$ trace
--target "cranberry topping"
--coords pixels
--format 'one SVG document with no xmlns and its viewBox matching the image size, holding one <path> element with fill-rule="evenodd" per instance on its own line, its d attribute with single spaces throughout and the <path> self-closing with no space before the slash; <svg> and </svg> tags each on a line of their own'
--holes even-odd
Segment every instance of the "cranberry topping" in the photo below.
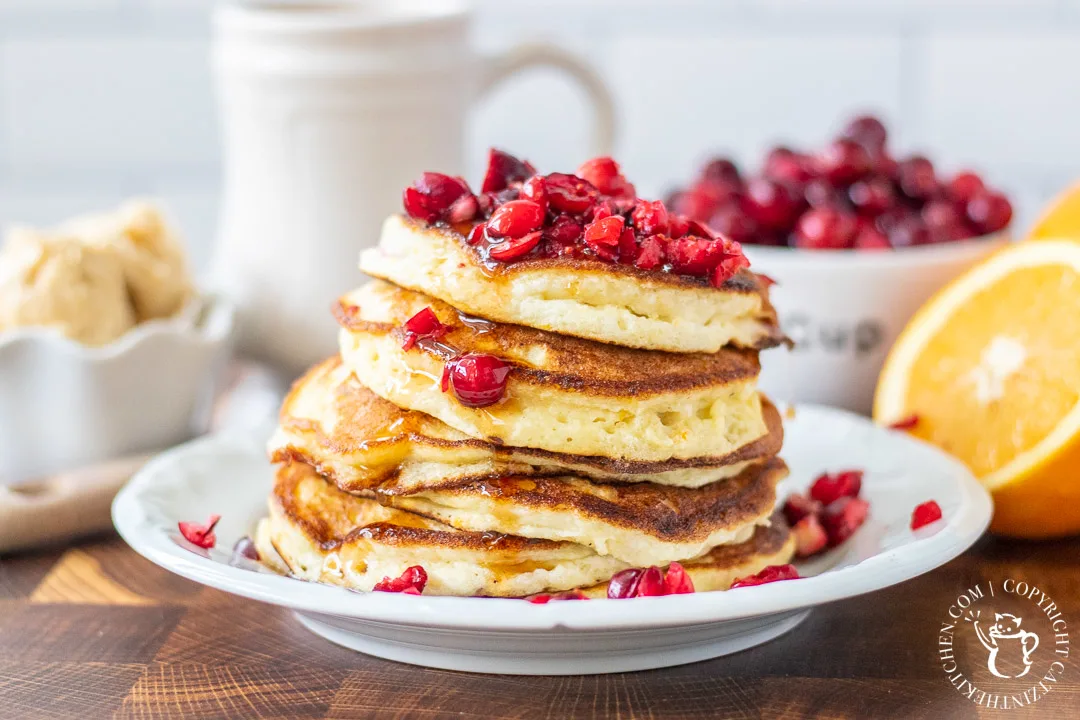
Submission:
<svg viewBox="0 0 1080 720">
<path fill-rule="evenodd" d="M 469 206 L 467 199 L 464 206 L 457 201 L 473 195 L 464 180 L 436 172 L 424 172 L 414 185 L 406 188 L 403 194 L 404 209 L 409 216 L 429 223 L 441 220 L 449 221 L 452 210 L 456 208 L 456 215 L 462 215 L 465 211 L 461 208 Z M 466 220 L 472 218 L 479 207 L 474 197 L 471 204 L 476 207 Z"/>
<path fill-rule="evenodd" d="M 201 524 L 188 521 L 179 521 L 178 527 L 181 534 L 187 541 L 201 548 L 208 549 L 212 549 L 216 543 L 216 537 L 214 530 L 221 518 L 220 515 L 215 514 L 210 516 L 206 524 Z"/>
<path fill-rule="evenodd" d="M 671 562 L 665 574 L 664 581 L 664 595 L 679 594 L 687 594 L 695 592 L 695 589 L 692 580 L 682 565 L 676 562 Z"/>
<path fill-rule="evenodd" d="M 615 599 L 621 599 L 634 597 L 643 570 L 635 568 L 630 568 L 616 573 L 609 581 L 607 593 L 608 598 Z"/>
<path fill-rule="evenodd" d="M 403 327 L 405 339 L 402 344 L 403 350 L 410 350 L 420 338 L 440 339 L 448 332 L 449 328 L 440 322 L 431 307 L 425 307 L 406 321 Z"/>
<path fill-rule="evenodd" d="M 616 251 L 619 245 L 625 222 L 621 216 L 614 215 L 597 219 L 585 228 L 584 237 L 585 243 L 600 257 L 608 260 L 616 258 Z"/>
<path fill-rule="evenodd" d="M 583 214 L 592 208 L 599 195 L 598 190 L 585 180 L 577 176 L 561 173 L 552 173 L 545 176 L 545 188 L 550 206 L 557 211 L 575 214 Z"/>
<path fill-rule="evenodd" d="M 667 233 L 668 229 L 668 212 L 663 202 L 659 201 L 651 201 L 638 200 L 631 215 L 631 221 L 634 228 L 645 236 Z"/>
<path fill-rule="evenodd" d="M 912 514 L 910 526 L 912 530 L 916 530 L 939 520 L 943 517 L 942 511 L 938 503 L 933 500 L 929 500 L 915 507 Z"/>
<path fill-rule="evenodd" d="M 812 514 L 804 517 L 795 524 L 792 529 L 796 544 L 796 555 L 800 557 L 809 557 L 818 553 L 826 548 L 828 541 L 827 535 L 817 514 Z"/>
<path fill-rule="evenodd" d="M 542 237 L 541 231 L 537 230 L 517 238 L 510 238 L 490 246 L 488 250 L 488 256 L 492 259 L 502 262 L 507 262 L 522 257 L 534 249 L 539 243 Z"/>
<path fill-rule="evenodd" d="M 801 494 L 793 493 L 787 499 L 782 509 L 786 519 L 790 525 L 794 526 L 806 516 L 820 514 L 823 508 L 822 504 L 818 501 Z"/>
<path fill-rule="evenodd" d="M 694 592 L 693 582 L 682 565 L 674 562 L 669 564 L 666 572 L 655 566 L 644 568 L 630 568 L 615 574 L 609 581 L 607 595 L 611 599 L 623 599 L 637 597 L 652 597 L 676 594 L 685 594 Z"/>
<path fill-rule="evenodd" d="M 422 593 L 428 580 L 427 574 L 422 566 L 410 566 L 399 577 L 395 578 L 384 577 L 382 581 L 375 584 L 373 591 L 400 593 L 418 595 Z"/>
<path fill-rule="evenodd" d="M 858 470 L 847 470 L 833 474 L 825 473 L 816 478 L 810 487 L 809 494 L 812 499 L 823 505 L 827 505 L 843 497 L 857 497 L 861 490 L 863 472 Z"/>
<path fill-rule="evenodd" d="M 518 238 L 539 229 L 543 223 L 544 217 L 544 209 L 538 204 L 530 200 L 514 200 L 499 206 L 492 214 L 486 225 L 488 235 L 497 238 L 509 237 Z"/>
<path fill-rule="evenodd" d="M 820 519 L 827 535 L 829 547 L 834 547 L 846 541 L 864 523 L 869 511 L 869 503 L 859 497 L 843 497 L 826 506 Z"/>
<path fill-rule="evenodd" d="M 795 579 L 800 577 L 796 568 L 790 564 L 768 566 L 756 574 L 736 579 L 731 585 L 730 589 L 760 585 L 780 581 Z"/>
<path fill-rule="evenodd" d="M 481 189 L 482 193 L 496 192 L 506 189 L 511 183 L 520 182 L 535 174 L 536 170 L 532 165 L 500 150 L 492 148 L 489 152 L 488 164 Z"/>
<path fill-rule="evenodd" d="M 637 195 L 634 186 L 628 182 L 622 173 L 618 164 L 611 157 L 597 157 L 583 163 L 578 169 L 576 175 L 587 181 L 600 192 L 619 201 L 633 201 Z"/>
<path fill-rule="evenodd" d="M 504 395 L 511 366 L 494 355 L 474 353 L 468 353 L 449 360 L 444 367 L 442 387 L 444 392 L 448 389 L 452 390 L 459 402 L 468 407 L 485 407 L 498 402 Z"/>
</svg>

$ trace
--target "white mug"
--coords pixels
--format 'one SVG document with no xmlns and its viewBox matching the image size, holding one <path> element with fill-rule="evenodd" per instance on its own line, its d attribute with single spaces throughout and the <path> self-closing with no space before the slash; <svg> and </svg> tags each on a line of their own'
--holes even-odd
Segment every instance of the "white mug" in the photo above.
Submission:
<svg viewBox="0 0 1080 720">
<path fill-rule="evenodd" d="M 559 68 L 582 84 L 594 104 L 594 141 L 598 154 L 610 152 L 614 120 L 612 99 L 598 76 L 578 60 L 549 45 L 527 45 L 494 57 L 477 56 L 469 43 L 470 8 L 454 0 L 383 0 L 376 2 L 318 4 L 257 2 L 224 5 L 215 12 L 213 57 L 222 115 L 224 146 L 224 187 L 219 242 L 213 270 L 214 283 L 239 304 L 239 350 L 293 375 L 336 350 L 336 329 L 329 307 L 339 295 L 363 281 L 356 264 L 360 250 L 376 244 L 382 219 L 400 209 L 401 190 L 425 169 L 460 175 L 464 167 L 463 141 L 470 107 L 483 92 L 524 68 L 539 64 Z"/>
</svg>

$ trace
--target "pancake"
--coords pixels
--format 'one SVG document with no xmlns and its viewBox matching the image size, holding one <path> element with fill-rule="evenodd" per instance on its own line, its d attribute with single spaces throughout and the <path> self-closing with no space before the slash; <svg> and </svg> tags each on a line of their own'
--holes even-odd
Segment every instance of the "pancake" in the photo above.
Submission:
<svg viewBox="0 0 1080 720">
<path fill-rule="evenodd" d="M 525 537 L 578 543 L 636 566 L 658 565 L 700 556 L 717 545 L 744 542 L 751 536 L 755 525 L 768 522 L 776 501 L 775 485 L 788 474 L 784 462 L 775 457 L 736 476 L 696 489 L 667 487 L 649 483 L 627 484 L 603 484 L 572 477 L 500 477 L 464 484 L 452 484 L 404 493 L 379 492 L 378 501 L 467 531 L 511 533 Z"/>
<path fill-rule="evenodd" d="M 707 554 L 688 562 L 681 563 L 692 580 L 696 592 L 703 592 L 728 590 L 733 582 L 737 579 L 758 573 L 767 566 L 786 564 L 793 558 L 795 550 L 795 538 L 781 516 L 777 514 L 769 524 L 757 526 L 750 539 L 742 543 L 718 546 Z M 588 598 L 606 598 L 608 583 L 604 582 L 582 590 Z"/>
<path fill-rule="evenodd" d="M 309 581 L 325 583 L 367 592 L 384 577 L 398 577 L 408 566 L 421 565 L 429 575 L 424 595 L 519 597 L 545 592 L 559 592 L 582 587 L 590 597 L 604 597 L 608 578 L 629 566 L 613 558 L 597 556 L 589 548 L 571 543 L 533 540 L 501 534 L 463 532 L 410 513 L 386 508 L 373 501 L 344 493 L 324 481 L 313 469 L 298 463 L 280 467 L 269 503 L 271 514 L 258 525 L 255 541 L 263 563 L 278 572 Z M 683 563 L 698 591 L 727 589 L 733 579 L 755 573 L 767 565 L 787 562 L 793 554 L 793 540 L 781 518 L 775 516 L 771 525 L 758 527 L 746 543 L 719 547 L 699 559 Z"/>
<path fill-rule="evenodd" d="M 335 357 L 316 366 L 296 382 L 282 405 L 278 427 L 268 446 L 273 462 L 297 460 L 313 465 L 345 491 L 356 492 L 381 488 L 400 492 L 448 482 L 458 484 L 495 476 L 575 475 L 600 481 L 647 482 L 680 487 L 697 487 L 737 475 L 753 463 L 776 454 L 782 446 L 783 432 L 779 412 L 766 399 L 762 403 L 768 434 L 725 456 L 654 462 L 638 462 L 497 445 L 469 437 L 426 414 L 401 409 L 371 392 Z"/>
<path fill-rule="evenodd" d="M 276 571 L 305 580 L 369 591 L 384 577 L 398 577 L 408 566 L 421 565 L 429 575 L 425 594 L 470 596 L 474 595 L 518 597 L 542 592 L 567 590 L 604 581 L 626 565 L 614 558 L 596 555 L 590 548 L 572 543 L 529 539 L 510 535 L 462 532 L 423 517 L 381 506 L 373 500 L 352 496 L 334 488 L 309 467 L 295 462 L 279 468 L 269 504 L 269 516 L 260 522 L 254 539 L 263 562 Z"/>
<path fill-rule="evenodd" d="M 677 354 L 629 349 L 518 326 L 476 320 L 433 298 L 376 280 L 342 298 L 335 312 L 343 328 L 340 338 L 342 361 L 366 387 L 397 406 L 426 413 L 467 435 L 507 446 L 538 448 L 554 452 L 647 462 L 725 456 L 765 436 L 768 430 L 755 384 L 760 368 L 756 351 L 727 349 L 714 353 Z M 469 408 L 439 387 L 446 359 L 468 352 L 496 355 L 511 365 L 505 396 L 492 406 Z M 404 322 L 428 306 L 450 330 L 439 342 L 421 341 L 409 351 L 402 348 Z"/>
<path fill-rule="evenodd" d="M 485 265 L 460 232 L 447 227 L 432 227 L 402 216 L 392 216 L 384 222 L 379 246 L 361 254 L 360 267 L 367 274 L 436 297 L 464 311 L 485 318 L 628 347 L 676 352 L 715 352 L 728 345 L 761 349 L 784 342 L 765 282 L 745 269 L 719 288 L 714 288 L 702 279 L 639 269 L 633 266 L 572 257 L 526 259 L 506 264 Z"/>
</svg>

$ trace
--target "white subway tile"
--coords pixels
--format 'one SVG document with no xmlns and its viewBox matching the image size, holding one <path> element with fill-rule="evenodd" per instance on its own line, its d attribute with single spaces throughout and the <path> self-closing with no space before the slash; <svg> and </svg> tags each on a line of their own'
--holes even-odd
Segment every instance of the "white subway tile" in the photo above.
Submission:
<svg viewBox="0 0 1080 720">
<path fill-rule="evenodd" d="M 979 162 L 1071 167 L 1080 171 L 1076 158 L 1080 157 L 1080 137 L 1074 120 L 1080 113 L 1080 96 L 1075 91 L 1077 69 L 1080 65 L 1080 42 L 1075 31 L 1052 31 L 1035 34 L 933 34 L 923 42 L 916 83 L 922 95 L 913 125 L 913 132 L 933 147 L 945 150 L 959 162 Z"/>
<path fill-rule="evenodd" d="M 634 178 L 644 178 L 640 188 L 653 193 L 685 179 L 710 152 L 731 152 L 744 160 L 758 160 L 767 147 L 778 141 L 799 145 L 821 145 L 852 112 L 870 109 L 893 121 L 900 117 L 901 46 L 897 39 L 887 35 L 820 35 L 812 37 L 731 30 L 691 39 L 626 36 L 615 40 L 606 66 L 621 104 L 624 130 L 620 154 Z"/>
<path fill-rule="evenodd" d="M 217 157 L 216 120 L 205 41 L 115 37 L 90 40 L 20 40 L 7 43 L 0 54 L 0 127 L 4 131 L 11 167 L 154 167 L 169 163 L 184 166 L 212 165 Z"/>
</svg>

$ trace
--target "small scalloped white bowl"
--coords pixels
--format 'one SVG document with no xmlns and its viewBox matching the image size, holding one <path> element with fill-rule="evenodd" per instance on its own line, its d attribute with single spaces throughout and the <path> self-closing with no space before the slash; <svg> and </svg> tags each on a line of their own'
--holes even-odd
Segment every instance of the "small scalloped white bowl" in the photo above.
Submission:
<svg viewBox="0 0 1080 720">
<path fill-rule="evenodd" d="M 107 346 L 86 347 L 46 328 L 21 328 L 0 334 L 0 484 L 10 484 L 138 452 L 157 450 L 179 443 L 208 431 L 213 398 L 220 385 L 231 354 L 236 309 L 231 301 L 213 293 L 203 296 L 195 312 L 179 318 L 142 323 Z"/>
<path fill-rule="evenodd" d="M 754 271 L 766 274 L 778 282 L 771 290 L 771 299 L 778 312 L 782 328 L 795 343 L 793 351 L 775 350 L 761 354 L 761 390 L 781 401 L 830 405 L 865 414 L 870 412 L 874 390 L 887 353 L 913 314 L 944 285 L 1007 243 L 1008 235 L 1004 233 L 951 243 L 888 251 L 800 250 L 783 247 L 744 246 Z"/>
</svg>

